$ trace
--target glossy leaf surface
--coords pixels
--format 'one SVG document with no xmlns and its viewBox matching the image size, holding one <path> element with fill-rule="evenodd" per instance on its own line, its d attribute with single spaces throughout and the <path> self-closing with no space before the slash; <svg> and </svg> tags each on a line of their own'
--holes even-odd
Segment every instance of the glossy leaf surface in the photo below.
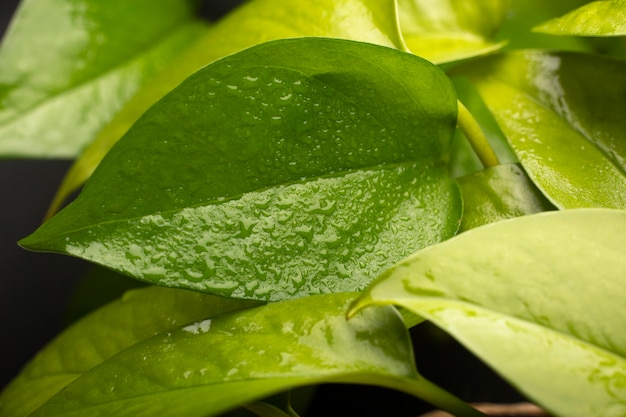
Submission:
<svg viewBox="0 0 626 417">
<path fill-rule="evenodd" d="M 422 250 L 388 271 L 370 286 L 352 308 L 357 309 L 373 304 L 397 304 L 432 321 L 455 337 L 528 396 L 556 416 L 620 415 L 626 413 L 626 399 L 623 388 L 626 383 L 626 336 L 622 330 L 626 325 L 626 316 L 622 313 L 626 287 L 626 257 L 622 256 L 626 222 L 626 210 L 582 209 L 526 216 L 471 230 L 441 244 Z"/>
<path fill-rule="evenodd" d="M 551 53 L 536 51 L 527 51 L 482 59 L 458 70 L 469 77 L 494 115 L 532 180 L 555 205 L 562 208 L 593 207 L 626 208 L 626 118 L 622 117 L 626 110 L 626 74 L 623 61 L 574 53 Z"/>
<path fill-rule="evenodd" d="M 146 339 L 179 327 L 183 324 L 197 320 L 203 320 L 216 315 L 236 310 L 256 306 L 255 302 L 229 299 L 183 290 L 158 287 L 150 287 L 131 291 L 119 300 L 111 303 L 91 314 L 66 330 L 50 343 L 25 367 L 17 378 L 5 389 L 0 397 L 0 415 L 7 417 L 20 417 L 28 415 L 64 387 L 83 374 L 127 348 Z"/>
<path fill-rule="evenodd" d="M 444 162 L 455 125 L 456 99 L 450 82 L 437 67 L 410 54 L 365 43 L 319 38 L 305 38 L 267 43 L 221 60 L 195 74 L 145 115 L 103 162 L 78 199 L 21 244 L 32 249 L 70 253 L 159 285 L 186 287 L 236 297 L 274 300 L 325 292 L 349 291 L 363 288 L 380 272 L 417 249 L 454 236 L 462 212 L 459 191 L 447 174 Z"/>
<path fill-rule="evenodd" d="M 218 414 L 240 405 L 298 386 L 326 382 L 342 382 L 376 384 L 421 396 L 441 405 L 445 399 L 450 410 L 472 410 L 420 377 L 415 370 L 410 340 L 399 315 L 394 309 L 381 307 L 367 311 L 349 321 L 345 317 L 346 306 L 355 294 L 333 294 L 277 303 L 194 322 L 163 333 L 134 345 L 85 374 L 60 392 L 31 416 L 177 416 L 200 417 Z"/>
<path fill-rule="evenodd" d="M 495 51 L 503 46 L 504 42 L 496 42 L 492 40 L 504 18 L 510 1 L 502 0 L 476 1 L 448 0 L 435 2 L 424 0 L 401 0 L 398 2 L 400 25 L 407 45 L 412 52 L 436 63 L 444 63 L 480 55 Z"/>
<path fill-rule="evenodd" d="M 149 1 L 143 0 L 130 2 L 119 0 L 103 2 L 95 0 L 25 0 L 21 5 L 0 48 L 0 155 L 15 157 L 73 157 L 94 137 L 97 132 L 147 80 L 177 55 L 181 48 L 204 30 L 204 25 L 195 21 L 192 1 L 168 0 Z"/>
<path fill-rule="evenodd" d="M 562 16 L 539 25 L 534 28 L 535 31 L 540 32 L 558 35 L 593 36 L 621 36 L 626 35 L 626 1 L 622 0 L 601 0 L 591 2 L 576 9 Z"/>
<path fill-rule="evenodd" d="M 64 199 L 84 183 L 111 147 L 149 107 L 198 69 L 218 59 L 252 46 L 271 40 L 308 36 L 319 36 L 341 38 L 368 42 L 404 50 L 404 44 L 397 24 L 394 0 L 255 0 L 246 3 L 216 23 L 207 33 L 185 46 L 183 53 L 169 64 L 150 85 L 140 91 L 111 122 L 100 133 L 93 143 L 73 166 L 64 181 L 50 210 L 56 211 Z"/>
<path fill-rule="evenodd" d="M 522 168 L 515 164 L 507 164 L 489 168 L 457 179 L 462 191 L 464 206 L 464 212 L 461 227 L 461 232 L 483 225 L 500 221 L 507 219 L 554 209 L 553 205 L 545 198 L 528 177 Z"/>
</svg>

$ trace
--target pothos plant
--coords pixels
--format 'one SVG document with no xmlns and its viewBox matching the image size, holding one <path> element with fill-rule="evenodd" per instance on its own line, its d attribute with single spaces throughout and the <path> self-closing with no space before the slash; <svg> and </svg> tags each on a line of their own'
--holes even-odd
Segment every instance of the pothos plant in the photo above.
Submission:
<svg viewBox="0 0 626 417">
<path fill-rule="evenodd" d="M 252 0 L 211 25 L 197 17 L 197 2 L 176 0 L 23 0 L 0 50 L 0 152 L 7 158 L 76 158 L 50 208 L 47 222 L 19 243 L 26 249 L 67 253 L 151 285 L 130 291 L 71 326 L 40 352 L 0 395 L 1 416 L 208 416 L 243 407 L 260 416 L 295 415 L 285 393 L 299 387 L 327 383 L 372 384 L 408 393 L 461 417 L 482 413 L 418 374 L 408 330 L 427 320 L 449 333 L 535 403 L 557 416 L 626 416 L 626 209 L 626 62 L 624 58 L 626 0 L 593 1 Z M 66 205 L 67 198 L 80 188 L 78 198 Z"/>
</svg>

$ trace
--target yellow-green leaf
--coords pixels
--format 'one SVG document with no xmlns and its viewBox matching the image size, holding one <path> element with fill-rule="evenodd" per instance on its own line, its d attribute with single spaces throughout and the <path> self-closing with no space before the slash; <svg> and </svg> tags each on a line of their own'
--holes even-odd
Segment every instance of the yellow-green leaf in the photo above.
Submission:
<svg viewBox="0 0 626 417">
<path fill-rule="evenodd" d="M 624 304 L 626 297 L 626 258 L 623 254 L 626 231 L 626 210 L 580 209 L 537 214 L 500 222 L 468 231 L 450 240 L 418 252 L 385 273 L 366 290 L 353 306 L 352 312 L 373 304 L 392 304 L 401 306 L 435 323 L 456 338 L 531 399 L 558 417 L 626 415 L 626 344 Z"/>
<path fill-rule="evenodd" d="M 622 0 L 601 0 L 588 3 L 562 16 L 550 20 L 534 27 L 533 31 L 557 35 L 592 36 L 622 36 L 626 35 L 626 1 Z"/>
<path fill-rule="evenodd" d="M 203 320 L 216 315 L 239 309 L 252 307 L 259 304 L 250 301 L 232 300 L 184 290 L 171 289 L 160 287 L 150 287 L 129 291 L 119 300 L 111 303 L 89 315 L 60 334 L 39 353 L 4 390 L 0 396 L 0 414 L 4 417 L 25 417 L 66 386 L 83 374 L 127 348 L 146 339 L 178 327 L 183 324 L 196 320 Z"/>
<path fill-rule="evenodd" d="M 400 24 L 405 41 L 411 52 L 437 63 L 444 63 L 489 53 L 501 48 L 506 43 L 494 41 L 493 38 L 505 16 L 509 5 L 509 1 L 503 0 L 476 1 L 448 0 L 434 2 L 426 0 L 398 0 Z"/>
</svg>

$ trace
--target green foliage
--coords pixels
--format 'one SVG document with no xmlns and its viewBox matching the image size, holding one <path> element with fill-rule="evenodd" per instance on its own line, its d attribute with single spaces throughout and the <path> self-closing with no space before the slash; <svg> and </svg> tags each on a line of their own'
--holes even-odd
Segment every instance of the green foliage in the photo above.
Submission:
<svg viewBox="0 0 626 417">
<path fill-rule="evenodd" d="M 26 0 L 22 4 L 3 42 L 0 54 L 0 154 L 6 157 L 74 157 L 122 107 L 126 101 L 147 85 L 155 75 L 171 61 L 176 59 L 179 52 L 205 29 L 205 25 L 196 18 L 192 1 L 161 0 L 156 8 L 153 1 L 145 0 L 129 2 L 122 0 L 108 1 L 106 8 L 100 2 L 86 1 L 82 2 Z"/>
<path fill-rule="evenodd" d="M 476 410 L 422 377 L 416 370 L 408 329 L 428 319 L 456 338 L 531 400 L 557 416 L 622 415 L 626 412 L 626 344 L 621 304 L 625 298 L 626 170 L 626 85 L 622 17 L 626 11 L 624 1 L 595 2 L 360 0 L 335 1 L 251 0 L 211 26 L 196 17 L 196 2 L 169 1 L 25 0 L 0 50 L 0 153 L 5 157 L 76 157 L 49 213 L 54 214 L 68 196 L 87 180 L 79 197 L 19 243 L 29 249 L 70 254 L 159 287 L 137 289 L 84 317 L 49 344 L 0 395 L 2 416 L 208 416 L 243 407 L 260 416 L 294 414 L 288 403 L 267 398 L 302 386 L 326 383 L 372 384 L 410 394 L 457 415 L 481 415 Z M 571 35 L 606 37 L 601 42 Z"/>
<path fill-rule="evenodd" d="M 103 307 L 69 328 L 41 351 L 6 390 L 6 401 L 0 402 L 0 415 L 28 415 L 60 390 L 83 374 L 127 348 L 154 336 L 169 332 L 188 322 L 201 321 L 220 314 L 257 305 L 253 302 L 220 298 L 196 292 L 169 289 L 161 287 L 150 287 L 143 289 L 130 291 L 122 298 Z M 35 390 L 39 395 L 32 395 Z"/>
<path fill-rule="evenodd" d="M 626 411 L 622 389 L 626 381 L 626 338 L 621 330 L 626 326 L 626 316 L 619 314 L 626 292 L 624 281 L 626 258 L 621 256 L 623 239 L 626 229 L 626 210 L 582 209 L 526 216 L 469 231 L 441 244 L 424 249 L 387 271 L 355 302 L 350 314 L 368 305 L 397 304 L 433 322 L 460 340 L 524 392 L 557 416 L 623 415 Z M 501 236 L 515 236 L 504 241 Z"/>
<path fill-rule="evenodd" d="M 505 42 L 494 41 L 493 37 L 504 20 L 509 4 L 509 0 L 492 0 L 480 2 L 476 1 L 446 0 L 435 2 L 424 0 L 398 0 L 400 23 L 405 42 L 412 53 L 426 58 L 436 63 L 454 62 L 461 59 L 477 56 L 497 50 L 504 46 Z"/>
<path fill-rule="evenodd" d="M 558 35 L 597 36 L 609 36 L 626 35 L 626 10 L 624 0 L 601 0 L 589 3 L 566 14 L 539 25 L 534 28 L 535 31 Z"/>
<path fill-rule="evenodd" d="M 624 208 L 626 204 L 626 120 L 623 116 L 625 111 L 626 79 L 623 61 L 609 58 L 576 53 L 551 53 L 540 51 L 524 51 L 483 58 L 456 68 L 454 72 L 470 79 L 493 114 L 530 177 L 554 204 L 561 208 L 594 207 Z M 606 83 L 596 82 L 603 77 L 607 79 Z"/>
<path fill-rule="evenodd" d="M 272 304 L 216 317 L 206 314 L 204 319 L 174 328 L 136 344 L 83 374 L 81 378 L 61 391 L 31 415 L 88 416 L 120 415 L 132 411 L 133 415 L 192 416 L 200 417 L 221 412 L 238 405 L 296 386 L 324 381 L 367 383 L 373 381 L 383 386 L 421 395 L 453 410 L 471 412 L 471 408 L 451 397 L 419 376 L 412 362 L 411 346 L 401 318 L 393 308 L 383 308 L 369 311 L 350 322 L 345 317 L 346 303 L 355 296 L 348 293 L 303 298 L 295 301 Z M 152 301 L 141 293 L 139 299 L 128 301 L 129 307 L 145 308 L 144 303 Z M 138 371 L 137 363 L 147 363 Z M 95 391 L 91 388 L 97 385 L 103 388 Z"/>
<path fill-rule="evenodd" d="M 454 128 L 456 105 L 454 90 L 443 72 L 428 62 L 397 50 L 326 38 L 307 38 L 269 42 L 226 58 L 197 72 L 151 109 L 111 151 L 79 198 L 40 230 L 20 243 L 26 247 L 70 253 L 150 282 L 237 297 L 276 300 L 320 293 L 361 290 L 378 274 L 418 249 L 449 238 L 456 233 L 462 210 L 460 194 L 443 164 Z M 224 120 L 235 108 L 240 117 Z"/>
</svg>

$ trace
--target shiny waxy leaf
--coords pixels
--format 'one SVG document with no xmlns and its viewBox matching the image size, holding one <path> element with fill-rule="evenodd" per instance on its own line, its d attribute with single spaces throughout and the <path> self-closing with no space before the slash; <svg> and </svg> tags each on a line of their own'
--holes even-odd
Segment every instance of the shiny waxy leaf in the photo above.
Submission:
<svg viewBox="0 0 626 417">
<path fill-rule="evenodd" d="M 562 208 L 595 207 L 626 208 L 626 120 L 623 116 L 626 112 L 626 74 L 623 61 L 574 53 L 551 53 L 536 51 L 526 51 L 481 59 L 457 70 L 471 79 L 501 127 L 531 179 L 555 205 Z"/>
<path fill-rule="evenodd" d="M 246 3 L 218 22 L 204 35 L 185 46 L 185 50 L 162 71 L 157 78 L 139 92 L 111 122 L 99 134 L 93 143 L 70 169 L 49 211 L 56 212 L 66 198 L 84 183 L 111 147 L 150 106 L 199 68 L 215 60 L 269 40 L 309 36 L 319 36 L 350 39 L 404 49 L 404 44 L 398 28 L 394 0 L 254 0 Z"/>
<path fill-rule="evenodd" d="M 63 252 L 84 258 L 147 281 L 236 297 L 275 300 L 317 293 L 361 290 L 380 272 L 417 249 L 447 239 L 457 232 L 461 209 L 460 194 L 443 164 L 455 126 L 456 99 L 450 82 L 438 68 L 410 54 L 365 43 L 319 38 L 307 38 L 270 42 L 223 59 L 196 73 L 149 111 L 109 154 L 77 200 L 21 244 L 32 249 Z"/>
<path fill-rule="evenodd" d="M 22 417 L 28 415 L 64 387 L 86 372 L 127 348 L 153 336 L 163 333 L 195 320 L 203 320 L 216 315 L 257 305 L 255 302 L 229 299 L 183 290 L 158 287 L 150 287 L 131 291 L 122 298 L 96 311 L 62 333 L 42 350 L 22 371 L 19 376 L 0 394 L 0 415 L 7 417 Z"/>
<path fill-rule="evenodd" d="M 626 210 L 580 209 L 527 216 L 471 230 L 441 244 L 422 250 L 388 271 L 370 286 L 353 307 L 353 311 L 372 304 L 397 304 L 435 323 L 451 334 L 532 399 L 558 416 L 622 415 L 626 414 L 626 345 L 624 303 L 626 296 L 626 258 L 623 253 L 626 230 Z"/>
<path fill-rule="evenodd" d="M 461 231 L 468 230 L 483 225 L 511 218 L 544 211 L 553 210 L 554 206 L 547 200 L 530 180 L 522 168 L 515 164 L 507 164 L 493 167 L 461 177 L 457 180 L 462 190 L 464 209 Z"/>
<path fill-rule="evenodd" d="M 603 0 L 599 1 L 594 1 L 578 8 L 564 15 L 534 27 L 534 31 L 558 35 L 593 36 L 622 36 L 626 35 L 626 1 L 622 0 Z"/>
<path fill-rule="evenodd" d="M 406 43 L 411 52 L 437 63 L 444 63 L 489 53 L 502 47 L 505 43 L 491 40 L 504 19 L 509 5 L 509 1 L 503 0 L 475 1 L 449 0 L 434 2 L 426 0 L 399 0 L 398 4 L 401 29 Z"/>
<path fill-rule="evenodd" d="M 93 0 L 24 0 L 21 5 L 0 48 L 0 157 L 73 157 L 93 138 L 98 131 L 147 80 L 178 54 L 179 50 L 206 28 L 195 20 L 193 2 L 177 0 L 139 1 L 112 0 L 104 2 Z"/>
<path fill-rule="evenodd" d="M 347 322 L 345 311 L 354 294 L 331 294 L 272 304 L 190 323 L 135 344 L 83 375 L 34 412 L 31 416 L 174 416 L 201 417 L 219 414 L 230 409 L 294 387 L 325 382 L 340 382 L 374 384 L 403 391 L 418 396 L 454 412 L 476 415 L 471 408 L 422 378 L 416 373 L 410 341 L 402 320 L 394 308 L 384 307 L 368 310 Z"/>
</svg>

